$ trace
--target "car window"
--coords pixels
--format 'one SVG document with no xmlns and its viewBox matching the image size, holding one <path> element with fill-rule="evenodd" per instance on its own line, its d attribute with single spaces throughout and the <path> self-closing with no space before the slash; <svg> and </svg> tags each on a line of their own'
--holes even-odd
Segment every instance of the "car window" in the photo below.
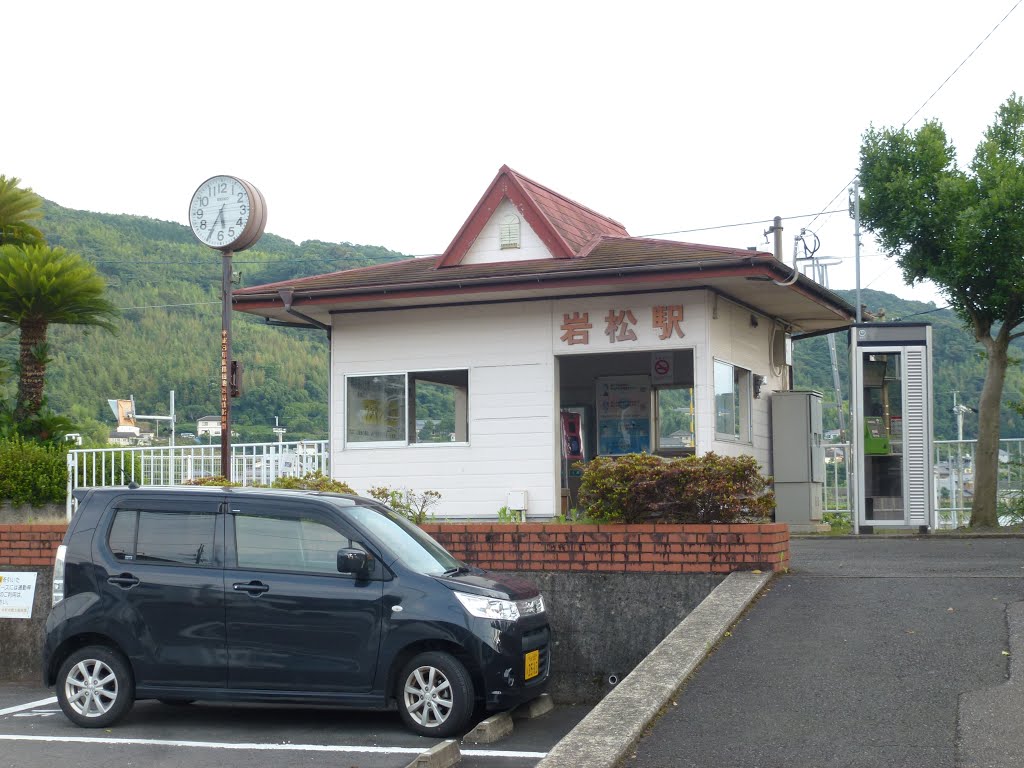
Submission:
<svg viewBox="0 0 1024 768">
<path fill-rule="evenodd" d="M 235 513 L 234 520 L 237 560 L 238 568 L 265 569 L 337 574 L 337 552 L 344 548 L 363 548 L 344 534 L 324 523 L 313 519 L 240 514 Z"/>
<path fill-rule="evenodd" d="M 350 518 L 387 545 L 409 569 L 424 574 L 439 574 L 459 566 L 460 562 L 449 553 L 437 542 L 416 526 L 392 510 L 357 506 L 345 508 Z"/>
<path fill-rule="evenodd" d="M 114 556 L 120 560 L 155 563 L 201 566 L 211 566 L 214 556 L 216 514 L 212 512 L 141 510 L 128 510 L 122 509 L 117 511 L 108 536 L 108 543 Z"/>
</svg>

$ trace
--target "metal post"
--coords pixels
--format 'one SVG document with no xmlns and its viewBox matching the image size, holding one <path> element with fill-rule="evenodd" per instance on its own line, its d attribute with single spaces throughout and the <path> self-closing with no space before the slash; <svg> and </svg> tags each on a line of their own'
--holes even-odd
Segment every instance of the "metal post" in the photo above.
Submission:
<svg viewBox="0 0 1024 768">
<path fill-rule="evenodd" d="M 231 479 L 230 432 L 231 427 L 229 381 L 231 354 L 231 327 L 232 305 L 231 301 L 232 279 L 232 251 L 228 250 L 222 253 L 222 314 L 221 369 L 221 474 L 229 483 Z"/>
<path fill-rule="evenodd" d="M 859 178 L 855 178 L 852 190 L 853 196 L 854 217 L 855 225 L 855 274 L 856 296 L 856 324 L 862 323 L 861 297 L 860 257 L 861 249 L 861 230 L 859 204 Z"/>
</svg>

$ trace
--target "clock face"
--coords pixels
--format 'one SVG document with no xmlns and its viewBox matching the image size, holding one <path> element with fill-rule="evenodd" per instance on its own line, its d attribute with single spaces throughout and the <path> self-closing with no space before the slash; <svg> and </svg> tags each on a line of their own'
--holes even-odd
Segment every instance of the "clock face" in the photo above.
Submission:
<svg viewBox="0 0 1024 768">
<path fill-rule="evenodd" d="M 251 217 L 253 204 L 246 184 L 240 180 L 229 176 L 215 176 L 202 184 L 193 195 L 190 207 L 190 225 L 197 238 L 206 245 L 218 249 L 229 249 L 242 235 Z"/>
</svg>

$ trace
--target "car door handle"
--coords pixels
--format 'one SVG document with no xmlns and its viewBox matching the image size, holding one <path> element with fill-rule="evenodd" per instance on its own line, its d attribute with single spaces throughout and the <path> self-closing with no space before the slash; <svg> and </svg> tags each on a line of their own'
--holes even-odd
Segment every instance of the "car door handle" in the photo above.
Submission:
<svg viewBox="0 0 1024 768">
<path fill-rule="evenodd" d="M 116 576 L 112 576 L 107 579 L 108 583 L 126 588 L 130 588 L 139 584 L 140 580 L 132 575 L 127 573 Z"/>
<path fill-rule="evenodd" d="M 269 586 L 258 581 L 254 581 L 247 583 L 234 583 L 232 586 L 235 591 L 245 592 L 255 596 L 269 591 L 270 587 Z"/>
</svg>

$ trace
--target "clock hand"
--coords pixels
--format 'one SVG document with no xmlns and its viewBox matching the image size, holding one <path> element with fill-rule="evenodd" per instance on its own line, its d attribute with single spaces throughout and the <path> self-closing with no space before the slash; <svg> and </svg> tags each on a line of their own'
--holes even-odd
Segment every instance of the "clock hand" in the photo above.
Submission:
<svg viewBox="0 0 1024 768">
<path fill-rule="evenodd" d="M 207 242 L 210 242 L 218 221 L 223 221 L 223 217 L 226 204 L 222 204 L 217 216 L 211 225 L 208 237 L 207 238 Z"/>
</svg>

